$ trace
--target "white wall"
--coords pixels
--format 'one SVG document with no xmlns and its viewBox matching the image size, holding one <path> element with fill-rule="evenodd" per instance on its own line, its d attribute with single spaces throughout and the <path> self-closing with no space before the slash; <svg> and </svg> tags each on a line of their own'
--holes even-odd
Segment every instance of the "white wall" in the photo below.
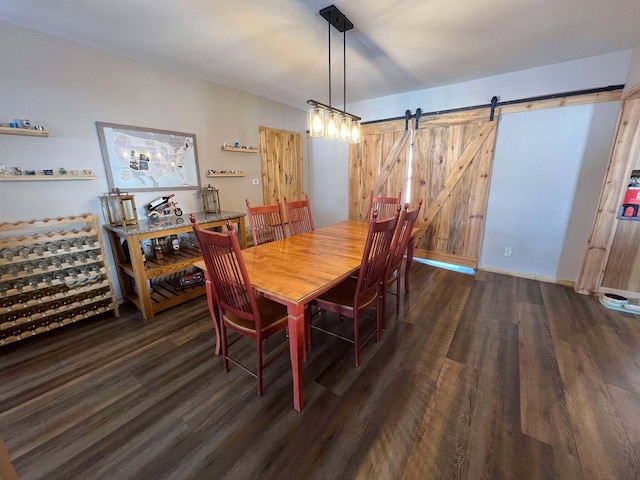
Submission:
<svg viewBox="0 0 640 480">
<path fill-rule="evenodd" d="M 640 84 L 640 45 L 638 45 L 633 51 L 630 63 L 629 71 L 627 76 L 626 87 L 630 88 Z"/>
<path fill-rule="evenodd" d="M 503 117 L 499 123 L 481 256 L 478 267 L 522 273 L 551 279 L 574 280 L 578 275 L 590 226 L 592 222 L 608 158 L 609 147 L 618 111 L 618 101 L 600 104 L 570 107 L 513 114 Z M 512 257 L 504 256 L 505 247 L 512 247 Z"/>
<path fill-rule="evenodd" d="M 496 160 L 491 178 L 487 220 L 479 265 L 483 268 L 536 276 L 552 280 L 576 280 L 599 195 L 616 121 L 619 101 L 605 104 L 546 110 L 503 116 L 500 120 L 495 156 Z M 611 54 L 526 70 L 464 83 L 390 96 L 352 104 L 347 107 L 349 112 L 363 117 L 364 121 L 402 116 L 408 108 L 413 114 L 418 107 L 427 112 L 488 103 L 495 94 L 503 101 L 535 96 L 625 83 L 632 51 L 624 51 Z M 507 259 L 503 256 L 505 245 L 513 248 L 513 256 Z M 516 210 L 524 211 L 522 216 L 515 216 Z M 312 165 L 316 161 L 313 155 L 310 160 Z"/>
<path fill-rule="evenodd" d="M 308 157 L 315 159 L 310 164 L 310 175 L 309 191 L 315 228 L 317 228 L 348 219 L 348 205 L 349 200 L 348 195 L 349 169 L 348 161 L 349 153 L 349 144 L 344 142 L 338 142 L 321 138 L 309 138 L 308 143 L 309 152 Z"/>
<path fill-rule="evenodd" d="M 251 178 L 261 178 L 260 155 L 222 152 L 219 147 L 223 141 L 257 146 L 259 142 L 258 129 L 261 125 L 304 133 L 306 112 L 252 95 L 192 78 L 68 41 L 0 22 L 0 123 L 26 118 L 34 125 L 43 125 L 50 133 L 50 138 L 42 138 L 0 135 L 0 164 L 38 170 L 47 168 L 92 169 L 100 178 L 89 181 L 27 182 L 0 182 L 0 222 L 70 215 L 91 211 L 101 213 L 98 197 L 109 191 L 95 123 L 100 121 L 192 133 L 196 134 L 202 183 L 209 181 L 219 188 L 222 209 L 245 212 L 245 197 L 255 205 L 262 204 L 262 186 L 251 186 Z M 201 210 L 199 193 L 195 191 L 176 191 L 176 198 L 185 212 Z M 247 177 L 239 178 L 206 179 L 206 169 L 230 169 L 247 171 Z M 138 209 L 153 198 L 166 192 L 135 193 Z"/>
</svg>

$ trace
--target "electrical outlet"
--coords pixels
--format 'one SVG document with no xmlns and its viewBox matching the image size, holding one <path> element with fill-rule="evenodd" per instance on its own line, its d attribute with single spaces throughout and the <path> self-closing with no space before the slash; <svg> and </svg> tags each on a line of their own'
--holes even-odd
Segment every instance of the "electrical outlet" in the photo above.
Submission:
<svg viewBox="0 0 640 480">
<path fill-rule="evenodd" d="M 512 247 L 505 247 L 504 254 L 504 256 L 508 257 L 512 256 Z"/>
<path fill-rule="evenodd" d="M 259 179 L 255 178 L 253 179 L 252 180 L 252 185 L 257 186 L 259 185 Z"/>
</svg>

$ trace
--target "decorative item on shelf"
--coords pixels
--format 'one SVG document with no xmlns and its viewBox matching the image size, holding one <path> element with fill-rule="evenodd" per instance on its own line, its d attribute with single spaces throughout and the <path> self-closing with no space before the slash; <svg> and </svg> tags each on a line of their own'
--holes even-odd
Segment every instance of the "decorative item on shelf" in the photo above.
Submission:
<svg viewBox="0 0 640 480">
<path fill-rule="evenodd" d="M 146 215 L 152 219 L 162 216 L 166 216 L 174 214 L 180 217 L 183 213 L 182 209 L 177 206 L 177 202 L 171 200 L 175 195 L 171 193 L 170 195 L 158 197 L 145 205 Z"/>
<path fill-rule="evenodd" d="M 629 180 L 623 203 L 619 209 L 618 218 L 620 220 L 640 220 L 640 169 L 636 170 L 633 170 Z"/>
<path fill-rule="evenodd" d="M 164 258 L 164 253 L 162 245 L 160 243 L 160 239 L 155 237 L 154 242 L 154 256 L 156 260 L 160 260 Z"/>
<path fill-rule="evenodd" d="M 209 184 L 201 190 L 201 194 L 204 212 L 209 213 L 220 213 L 221 211 L 219 196 L 219 190 Z"/>
<path fill-rule="evenodd" d="M 169 253 L 174 254 L 178 254 L 180 251 L 180 241 L 177 234 L 171 234 L 169 238 Z"/>
<path fill-rule="evenodd" d="M 189 288 L 200 286 L 205 284 L 205 281 L 203 272 L 197 272 L 181 276 L 175 284 L 176 288 L 184 289 Z"/>
<path fill-rule="evenodd" d="M 328 42 L 329 60 L 328 64 L 329 80 L 329 106 L 314 100 L 306 100 L 311 107 L 308 113 L 308 133 L 310 137 L 323 137 L 356 143 L 360 143 L 360 124 L 361 118 L 350 113 L 346 112 L 346 32 L 354 27 L 353 23 L 334 5 L 330 5 L 318 12 L 330 25 L 343 34 L 343 96 L 344 106 L 342 110 L 332 106 L 331 73 L 331 34 L 329 26 Z"/>
<path fill-rule="evenodd" d="M 100 197 L 108 224 L 114 226 L 121 226 L 138 225 L 138 220 L 134 195 L 131 195 L 126 192 L 122 192 L 117 188 L 104 196 Z"/>
</svg>

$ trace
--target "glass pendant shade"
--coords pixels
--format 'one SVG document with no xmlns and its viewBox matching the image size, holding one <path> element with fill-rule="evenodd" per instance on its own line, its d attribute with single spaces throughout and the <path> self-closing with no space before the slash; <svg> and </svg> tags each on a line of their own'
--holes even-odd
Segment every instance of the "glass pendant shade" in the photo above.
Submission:
<svg viewBox="0 0 640 480">
<path fill-rule="evenodd" d="M 342 116 L 334 112 L 330 112 L 326 117 L 325 136 L 328 139 L 339 139 L 339 128 L 342 118 Z"/>
<path fill-rule="evenodd" d="M 360 132 L 361 134 L 360 127 L 361 129 L 360 121 L 353 121 L 351 124 L 351 128 L 350 143 L 355 144 L 360 143 L 360 137 L 361 139 Z"/>
<path fill-rule="evenodd" d="M 325 132 L 325 113 L 323 109 L 314 107 L 309 110 L 308 117 L 308 125 L 309 135 L 312 137 L 320 137 L 324 136 Z"/>
<path fill-rule="evenodd" d="M 350 140 L 351 132 L 351 118 L 345 116 L 342 120 L 340 128 L 340 140 L 344 141 L 348 141 Z"/>
</svg>

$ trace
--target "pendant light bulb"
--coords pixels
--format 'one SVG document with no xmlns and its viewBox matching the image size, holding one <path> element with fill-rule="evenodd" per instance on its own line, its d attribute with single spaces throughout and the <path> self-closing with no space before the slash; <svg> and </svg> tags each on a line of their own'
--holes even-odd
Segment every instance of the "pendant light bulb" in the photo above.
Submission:
<svg viewBox="0 0 640 480">
<path fill-rule="evenodd" d="M 351 130 L 350 143 L 355 144 L 360 143 L 360 127 L 361 129 L 360 121 L 353 121 L 351 125 Z"/>
<path fill-rule="evenodd" d="M 344 118 L 343 116 L 342 122 L 340 128 L 340 140 L 344 141 L 348 141 L 350 140 L 351 132 L 351 118 L 345 116 Z"/>
<path fill-rule="evenodd" d="M 309 135 L 312 137 L 320 137 L 324 136 L 325 132 L 325 114 L 324 110 L 320 108 L 314 107 L 309 110 L 308 117 L 308 125 Z"/>
<path fill-rule="evenodd" d="M 339 138 L 339 127 L 341 119 L 341 115 L 336 113 L 332 112 L 327 115 L 326 127 L 325 130 L 326 130 L 325 134 L 326 138 L 331 139 L 335 139 Z"/>
</svg>

